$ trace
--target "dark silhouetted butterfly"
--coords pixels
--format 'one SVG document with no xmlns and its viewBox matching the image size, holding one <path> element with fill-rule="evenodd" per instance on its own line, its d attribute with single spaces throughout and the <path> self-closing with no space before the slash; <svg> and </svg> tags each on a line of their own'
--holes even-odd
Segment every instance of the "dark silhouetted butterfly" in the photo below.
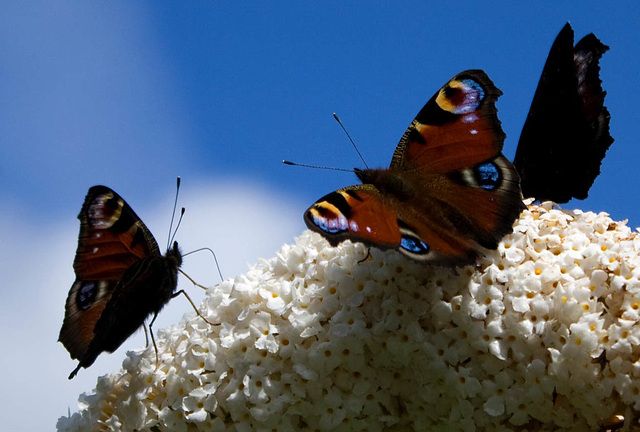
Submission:
<svg viewBox="0 0 640 432">
<path fill-rule="evenodd" d="M 383 249 L 396 249 L 416 261 L 455 265 L 470 263 L 486 249 L 495 249 L 503 236 L 512 231 L 512 224 L 523 209 L 518 175 L 514 167 L 501 153 L 505 136 L 500 126 L 495 103 L 501 93 L 482 70 L 469 70 L 455 76 L 431 98 L 418 114 L 401 138 L 388 169 L 356 169 L 356 174 L 363 184 L 343 188 L 320 199 L 305 212 L 304 219 L 309 228 L 321 234 L 334 246 L 347 239 L 358 241 Z"/>
<path fill-rule="evenodd" d="M 94 186 L 89 190 L 79 215 L 80 231 L 74 265 L 76 277 L 67 298 L 65 316 L 59 338 L 73 359 L 79 360 L 79 364 L 69 377 L 73 378 L 81 367 L 87 368 L 92 365 L 100 353 L 114 351 L 153 314 L 153 320 L 170 299 L 183 291 L 176 292 L 178 271 L 182 263 L 182 257 L 176 241 L 162 257 L 157 243 L 150 231 L 127 203 L 116 192 L 105 186 Z"/>
<path fill-rule="evenodd" d="M 514 162 L 521 179 L 521 186 L 524 197 L 533 197 L 541 201 L 550 200 L 563 204 L 573 198 L 584 199 L 600 171 L 600 166 L 607 150 L 614 141 L 609 132 L 610 115 L 604 104 L 605 93 L 602 89 L 599 74 L 599 59 L 609 48 L 603 44 L 592 34 L 586 36 L 574 47 L 574 33 L 568 22 L 561 31 L 553 44 L 544 68 L 526 121 L 521 134 Z"/>
</svg>

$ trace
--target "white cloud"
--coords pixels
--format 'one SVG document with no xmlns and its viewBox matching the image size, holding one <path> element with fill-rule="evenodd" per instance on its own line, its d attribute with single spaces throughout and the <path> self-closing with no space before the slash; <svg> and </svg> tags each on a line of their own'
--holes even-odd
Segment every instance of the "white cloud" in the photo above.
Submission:
<svg viewBox="0 0 640 432">
<path fill-rule="evenodd" d="M 44 215 L 38 223 L 30 225 L 16 221 L 6 221 L 0 228 L 0 235 L 4 245 L 0 257 L 4 269 L 3 300 L 0 307 L 3 353 L 0 364 L 5 373 L 1 404 L 11 414 L 6 416 L 3 425 L 7 430 L 51 430 L 60 416 L 77 410 L 77 396 L 83 392 L 89 392 L 94 388 L 97 377 L 119 368 L 127 350 L 145 346 L 144 332 L 139 331 L 112 354 L 103 353 L 89 369 L 82 369 L 74 380 L 68 381 L 67 376 L 76 365 L 61 344 L 56 342 L 64 313 L 64 302 L 74 277 L 72 266 L 79 224 L 77 220 L 49 221 Z M 255 185 L 229 182 L 225 184 L 183 184 L 179 205 L 188 208 L 177 236 L 184 253 L 202 247 L 210 247 L 216 252 L 225 278 L 237 276 L 260 257 L 271 257 L 282 244 L 290 242 L 302 229 L 301 207 L 274 193 Z M 162 249 L 166 243 L 172 200 L 168 191 L 166 201 L 152 206 L 138 206 L 134 201 L 129 203 L 152 231 Z M 183 269 L 204 286 L 220 282 L 210 254 L 200 253 L 185 258 Z M 156 331 L 180 320 L 183 314 L 192 310 L 185 298 L 177 297 L 161 312 L 155 325 Z M 178 286 L 187 290 L 197 306 L 204 293 L 182 278 Z"/>
</svg>

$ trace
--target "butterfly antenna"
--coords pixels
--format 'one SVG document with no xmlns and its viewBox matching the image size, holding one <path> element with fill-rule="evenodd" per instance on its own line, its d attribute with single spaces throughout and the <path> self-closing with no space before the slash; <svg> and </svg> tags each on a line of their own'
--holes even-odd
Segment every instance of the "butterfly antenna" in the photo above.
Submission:
<svg viewBox="0 0 640 432">
<path fill-rule="evenodd" d="M 175 237 L 177 233 L 178 229 L 180 225 L 186 210 L 183 206 L 181 209 L 180 216 L 176 225 L 176 226 L 175 230 L 174 230 L 169 242 L 169 245 L 173 244 Z M 169 246 L 166 248 L 169 249 Z"/>
<path fill-rule="evenodd" d="M 347 130 L 336 113 L 333 113 L 333 116 L 335 120 L 336 120 L 343 130 L 352 144 L 357 153 L 362 161 L 367 170 L 369 168 L 364 158 L 359 150 L 359 149 L 354 141 L 351 137 Z"/>
<path fill-rule="evenodd" d="M 287 165 L 318 169 L 335 170 L 337 171 L 352 172 L 353 174 L 354 170 L 353 169 L 337 168 L 335 167 L 321 166 L 305 164 L 298 163 L 286 160 L 283 160 L 282 163 Z"/>
<path fill-rule="evenodd" d="M 172 229 L 176 211 L 181 179 L 179 175 L 177 178 L 176 194 L 175 197 L 174 204 L 171 221 L 169 229 L 168 241 L 166 250 L 167 249 L 168 250 L 172 241 Z M 183 215 L 184 213 L 184 207 L 182 213 Z M 180 218 L 181 220 L 182 216 L 182 214 Z M 175 237 L 175 233 L 174 231 L 174 235 Z M 177 232 L 177 227 L 176 230 Z"/>
<path fill-rule="evenodd" d="M 212 254 L 219 274 L 221 281 L 224 281 L 224 278 L 221 272 L 221 271 L 216 255 L 212 249 L 207 247 L 203 247 L 189 252 L 182 255 L 184 257 L 185 257 L 191 254 L 202 251 L 208 251 Z M 190 279 L 188 276 L 187 277 Z"/>
</svg>

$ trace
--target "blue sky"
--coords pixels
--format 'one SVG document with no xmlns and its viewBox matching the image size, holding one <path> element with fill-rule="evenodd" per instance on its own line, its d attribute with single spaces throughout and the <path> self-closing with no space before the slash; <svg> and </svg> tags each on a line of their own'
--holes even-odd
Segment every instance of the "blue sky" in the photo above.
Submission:
<svg viewBox="0 0 640 432">
<path fill-rule="evenodd" d="M 176 175 L 183 176 L 182 204 L 188 208 L 178 239 L 186 250 L 204 246 L 215 248 L 226 276 L 236 276 L 261 257 L 269 257 L 303 230 L 302 212 L 325 193 L 356 182 L 354 174 L 293 168 L 281 164 L 281 159 L 350 168 L 362 165 L 331 114 L 338 112 L 370 166 L 387 166 L 400 136 L 423 104 L 453 75 L 471 67 L 484 69 L 504 94 L 498 101 L 499 116 L 507 136 L 504 152 L 511 159 L 549 48 L 564 23 L 570 20 L 578 39 L 591 31 L 612 48 L 600 62 L 614 140 L 587 201 L 572 201 L 565 207 L 608 212 L 617 220 L 628 218 L 632 227 L 640 225 L 637 191 L 640 185 L 637 92 L 632 85 L 640 67 L 639 3 L 569 2 L 455 2 L 455 6 L 425 2 L 278 2 L 241 5 L 235 2 L 5 2 L 0 19 L 0 177 L 3 192 L 1 236 L 5 246 L 1 254 L 5 298 L 0 307 L 4 348 L 11 351 L 0 363 L 9 374 L 8 384 L 16 393 L 0 403 L 23 430 L 50 430 L 57 417 L 75 409 L 78 393 L 91 390 L 97 377 L 118 367 L 127 351 L 145 343 L 139 334 L 114 354 L 104 356 L 70 383 L 65 379 L 75 364 L 56 340 L 64 311 L 64 299 L 73 280 L 72 264 L 78 228 L 77 214 L 88 187 L 104 183 L 119 192 L 145 221 L 162 245 L 166 240 Z M 204 284 L 218 282 L 207 258 L 192 258 L 184 266 Z M 176 321 L 190 306 L 177 300 L 160 319 L 160 327 Z M 42 408 L 42 416 L 30 414 L 29 402 Z M 40 384 L 37 396 L 29 389 Z"/>
</svg>

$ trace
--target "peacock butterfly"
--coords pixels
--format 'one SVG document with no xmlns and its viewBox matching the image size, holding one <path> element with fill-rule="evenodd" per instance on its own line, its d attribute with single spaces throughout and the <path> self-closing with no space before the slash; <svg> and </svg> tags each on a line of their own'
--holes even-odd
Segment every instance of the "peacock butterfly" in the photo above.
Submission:
<svg viewBox="0 0 640 432">
<path fill-rule="evenodd" d="M 76 278 L 67 297 L 64 321 L 60 331 L 59 340 L 70 354 L 71 358 L 79 360 L 78 366 L 71 372 L 69 379 L 73 378 L 81 367 L 87 368 L 93 364 L 99 354 L 103 352 L 113 352 L 153 314 L 153 321 L 159 312 L 176 294 L 177 274 L 182 263 L 182 256 L 176 241 L 162 257 L 157 243 L 150 231 L 127 203 L 113 190 L 105 186 L 93 186 L 89 190 L 79 215 L 80 229 L 74 267 Z"/>
<path fill-rule="evenodd" d="M 551 48 L 518 143 L 514 164 L 520 176 L 523 195 L 542 201 L 547 200 L 564 203 L 573 198 L 583 199 L 587 197 L 589 190 L 600 171 L 600 165 L 613 140 L 609 133 L 610 114 L 604 104 L 605 94 L 599 76 L 599 59 L 610 48 L 603 44 L 592 34 L 587 35 L 574 46 L 574 32 L 568 22 L 558 35 Z"/>
<path fill-rule="evenodd" d="M 324 236 L 334 246 L 347 239 L 384 249 L 396 249 L 414 260 L 433 264 L 456 265 L 470 263 L 486 249 L 495 249 L 503 236 L 511 231 L 513 223 L 523 209 L 518 175 L 514 167 L 501 153 L 505 136 L 498 121 L 495 103 L 501 93 L 482 70 L 469 70 L 456 75 L 429 100 L 410 125 L 400 140 L 388 169 L 356 169 L 355 173 L 363 184 L 347 187 L 324 196 L 305 212 L 304 219 L 308 227 Z"/>
</svg>

